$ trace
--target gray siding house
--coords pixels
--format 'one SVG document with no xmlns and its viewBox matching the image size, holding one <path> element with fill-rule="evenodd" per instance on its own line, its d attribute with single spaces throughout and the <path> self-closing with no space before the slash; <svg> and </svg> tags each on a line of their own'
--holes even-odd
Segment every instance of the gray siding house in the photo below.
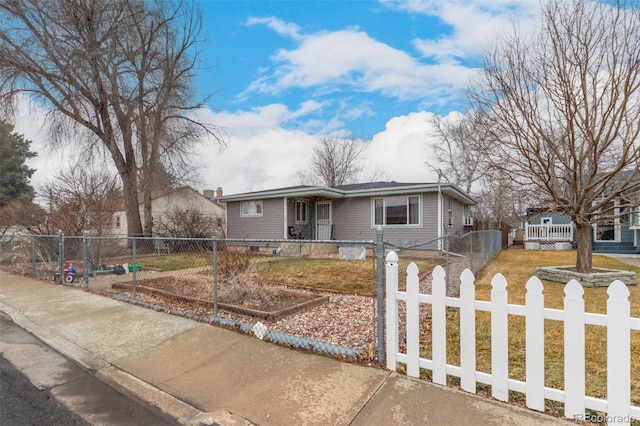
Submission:
<svg viewBox="0 0 640 426">
<path fill-rule="evenodd" d="M 218 200 L 226 204 L 227 237 L 232 238 L 266 239 L 345 240 L 373 240 L 376 236 L 376 229 L 382 226 L 385 241 L 409 240 L 426 241 L 448 234 L 461 234 L 471 227 L 473 223 L 469 215 L 469 208 L 476 203 L 469 195 L 454 185 L 447 183 L 418 183 L 373 182 L 332 187 L 305 185 L 224 196 Z"/>
</svg>

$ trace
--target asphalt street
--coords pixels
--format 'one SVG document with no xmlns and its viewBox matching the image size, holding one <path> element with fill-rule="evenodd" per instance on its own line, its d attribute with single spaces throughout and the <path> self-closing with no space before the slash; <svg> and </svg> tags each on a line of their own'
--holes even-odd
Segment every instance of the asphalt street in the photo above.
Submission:
<svg viewBox="0 0 640 426">
<path fill-rule="evenodd" d="M 57 402 L 48 391 L 41 391 L 31 383 L 29 379 L 10 363 L 0 354 L 0 424 L 8 426 L 27 425 L 46 425 L 56 426 L 89 425 Z"/>
<path fill-rule="evenodd" d="M 50 425 L 54 426 L 89 425 L 175 425 L 176 423 L 114 389 L 95 377 L 89 372 L 54 351 L 30 334 L 0 316 L 0 425 L 6 426 Z"/>
</svg>

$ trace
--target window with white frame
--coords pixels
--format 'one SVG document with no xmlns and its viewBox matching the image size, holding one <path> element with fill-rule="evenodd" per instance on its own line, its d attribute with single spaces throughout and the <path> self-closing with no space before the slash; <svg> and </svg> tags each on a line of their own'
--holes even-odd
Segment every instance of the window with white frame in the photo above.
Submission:
<svg viewBox="0 0 640 426">
<path fill-rule="evenodd" d="M 619 208 L 614 206 L 618 205 L 615 201 L 611 201 L 603 209 L 604 213 L 597 224 L 594 225 L 594 237 L 595 241 L 613 241 L 611 242 L 619 241 L 620 237 L 620 221 L 619 212 Z"/>
<path fill-rule="evenodd" d="M 640 206 L 635 206 L 630 209 L 630 225 L 634 227 L 640 227 Z"/>
<path fill-rule="evenodd" d="M 420 225 L 420 196 L 415 196 L 398 196 L 373 199 L 374 220 L 373 225 Z"/>
<path fill-rule="evenodd" d="M 463 208 L 463 224 L 466 226 L 473 226 L 473 221 L 471 217 L 470 210 L 470 206 L 468 205 L 464 205 Z"/>
<path fill-rule="evenodd" d="M 309 210 L 308 206 L 309 204 L 308 200 L 300 199 L 302 200 L 296 200 L 295 215 L 295 223 L 308 223 L 309 219 L 308 215 Z"/>
<path fill-rule="evenodd" d="M 245 217 L 249 217 L 262 216 L 263 214 L 263 200 L 253 200 L 251 201 L 243 201 L 241 204 L 241 216 Z"/>
</svg>

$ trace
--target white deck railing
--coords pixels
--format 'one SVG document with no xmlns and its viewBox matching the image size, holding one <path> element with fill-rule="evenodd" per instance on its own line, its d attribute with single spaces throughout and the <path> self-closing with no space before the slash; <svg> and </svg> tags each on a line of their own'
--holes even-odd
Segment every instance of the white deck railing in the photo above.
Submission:
<svg viewBox="0 0 640 426">
<path fill-rule="evenodd" d="M 525 224 L 525 241 L 573 241 L 573 224 L 549 225 L 548 224 L 538 225 Z"/>
</svg>

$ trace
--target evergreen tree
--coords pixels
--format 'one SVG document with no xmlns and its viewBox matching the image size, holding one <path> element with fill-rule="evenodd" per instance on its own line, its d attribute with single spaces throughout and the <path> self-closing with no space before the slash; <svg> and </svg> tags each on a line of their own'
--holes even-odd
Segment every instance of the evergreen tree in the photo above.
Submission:
<svg viewBox="0 0 640 426">
<path fill-rule="evenodd" d="M 34 196 L 34 190 L 30 183 L 30 179 L 35 171 L 25 164 L 26 160 L 37 156 L 36 152 L 30 151 L 30 147 L 31 141 L 24 139 L 24 136 L 16 133 L 12 133 L 14 127 L 8 123 L 0 122 L 0 207 L 4 206 L 12 201 L 23 200 L 31 201 Z"/>
</svg>

